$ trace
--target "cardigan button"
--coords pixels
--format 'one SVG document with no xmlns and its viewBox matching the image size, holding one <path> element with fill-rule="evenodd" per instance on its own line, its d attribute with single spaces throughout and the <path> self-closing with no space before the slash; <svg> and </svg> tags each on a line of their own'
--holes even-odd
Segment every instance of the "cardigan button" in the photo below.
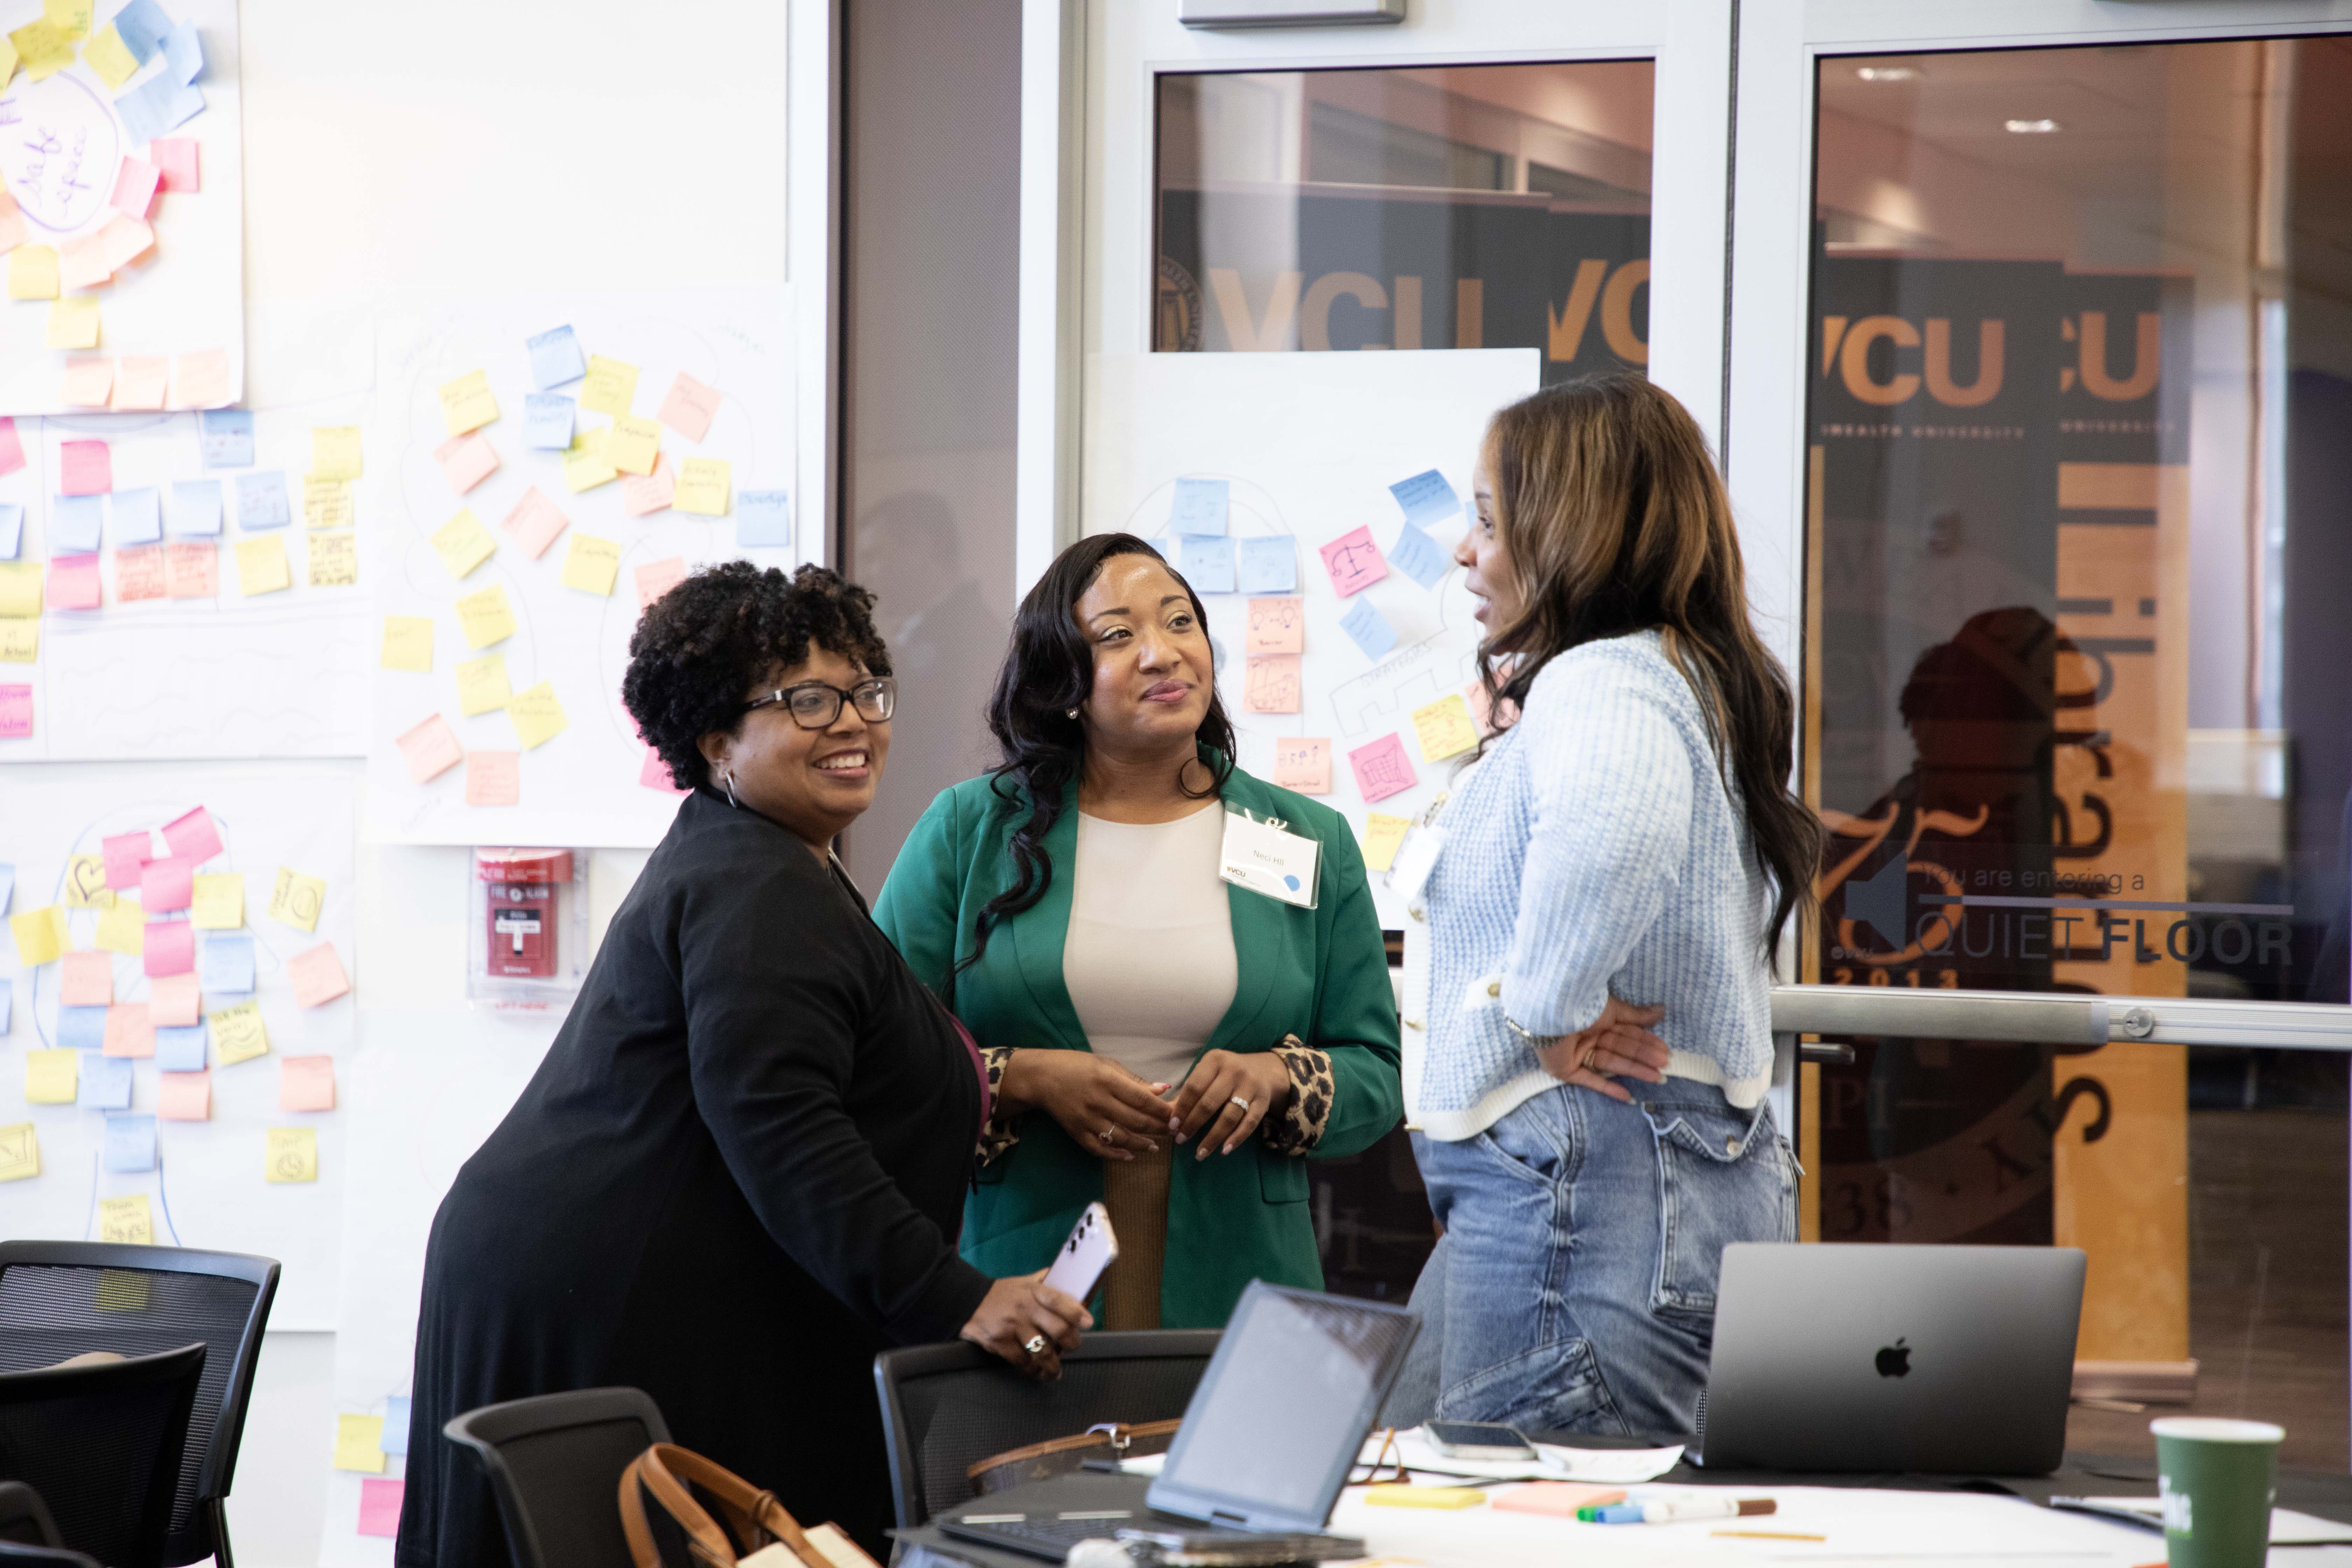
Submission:
<svg viewBox="0 0 2352 1568">
<path fill-rule="evenodd" d="M 1499 981 L 1496 982 L 1490 982 L 1487 987 L 1487 994 L 1491 997 L 1499 997 L 1500 987 Z"/>
</svg>

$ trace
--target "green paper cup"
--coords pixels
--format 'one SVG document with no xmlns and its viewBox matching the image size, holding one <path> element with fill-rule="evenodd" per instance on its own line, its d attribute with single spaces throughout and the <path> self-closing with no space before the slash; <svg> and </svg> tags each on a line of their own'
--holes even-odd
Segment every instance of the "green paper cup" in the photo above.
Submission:
<svg viewBox="0 0 2352 1568">
<path fill-rule="evenodd" d="M 2284 1435 L 2282 1427 L 2262 1422 L 2177 1416 L 2150 1423 L 2158 1446 L 2160 1492 L 2168 1568 L 2261 1568 L 2266 1560 L 2278 1447 Z"/>
</svg>

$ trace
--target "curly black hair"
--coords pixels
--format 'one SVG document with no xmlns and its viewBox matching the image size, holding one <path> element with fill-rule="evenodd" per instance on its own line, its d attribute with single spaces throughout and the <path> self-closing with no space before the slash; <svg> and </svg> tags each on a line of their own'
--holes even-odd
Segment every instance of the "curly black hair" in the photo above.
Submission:
<svg viewBox="0 0 2352 1568">
<path fill-rule="evenodd" d="M 803 564 L 793 575 L 738 560 L 706 568 L 682 580 L 645 610 L 629 642 L 630 661 L 621 686 L 624 704 L 677 784 L 694 789 L 709 783 L 709 769 L 697 742 L 706 733 L 736 731 L 746 694 L 781 672 L 805 662 L 813 644 L 879 676 L 892 673 L 887 651 L 870 617 L 875 595 L 827 568 Z"/>
</svg>

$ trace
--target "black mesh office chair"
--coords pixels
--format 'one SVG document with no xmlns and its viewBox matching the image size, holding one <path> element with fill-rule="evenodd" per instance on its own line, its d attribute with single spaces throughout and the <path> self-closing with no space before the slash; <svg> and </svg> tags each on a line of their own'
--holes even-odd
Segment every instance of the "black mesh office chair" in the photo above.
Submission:
<svg viewBox="0 0 2352 1568">
<path fill-rule="evenodd" d="M 163 1568 L 174 1494 L 190 1422 L 206 1358 L 206 1346 L 194 1343 L 154 1353 L 79 1365 L 0 1373 L 0 1472 L 37 1490 L 66 1544 L 114 1568 Z"/>
<path fill-rule="evenodd" d="M 620 1524 L 618 1497 L 621 1474 L 632 1459 L 652 1444 L 672 1440 L 656 1405 L 640 1389 L 614 1387 L 564 1392 L 485 1406 L 452 1417 L 442 1429 L 449 1439 L 474 1451 L 488 1472 L 517 1568 L 632 1568 L 633 1560 Z"/>
<path fill-rule="evenodd" d="M 938 1511 L 974 1496 L 967 1468 L 981 1459 L 1026 1445 L 1084 1433 L 1092 1425 L 1114 1421 L 1134 1425 L 1181 1416 L 1221 1336 L 1215 1329 L 1089 1333 L 1076 1351 L 1062 1352 L 1063 1377 L 1055 1383 L 1034 1383 L 988 1352 L 962 1342 L 885 1351 L 875 1366 L 899 1528 L 914 1528 Z"/>
<path fill-rule="evenodd" d="M 280 1271 L 276 1260 L 249 1256 L 144 1246 L 20 1240 L 0 1242 L 0 1373 L 46 1366 L 86 1352 L 107 1351 L 135 1356 L 201 1340 L 208 1349 L 174 1492 L 163 1563 L 175 1566 L 215 1556 L 219 1568 L 235 1568 L 225 1511 L 263 1333 Z"/>
</svg>

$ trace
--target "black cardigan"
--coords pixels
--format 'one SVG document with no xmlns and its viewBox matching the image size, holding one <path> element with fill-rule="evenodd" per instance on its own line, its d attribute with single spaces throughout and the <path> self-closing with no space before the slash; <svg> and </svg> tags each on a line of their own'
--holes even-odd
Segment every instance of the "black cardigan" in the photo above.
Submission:
<svg viewBox="0 0 2352 1568">
<path fill-rule="evenodd" d="M 702 791 L 689 796 L 615 918 L 566 1023 L 511 1112 L 459 1173 L 432 1226 L 417 1335 L 407 1481 L 396 1553 L 404 1568 L 466 1568 L 508 1562 L 501 1524 L 476 1461 L 440 1436 L 445 1421 L 479 1405 L 605 1384 L 635 1385 L 655 1397 L 677 1441 L 772 1490 L 804 1523 L 836 1519 L 880 1559 L 891 1511 L 871 1359 L 884 1346 L 953 1339 L 984 1297 L 990 1280 L 957 1258 L 955 1243 L 982 1108 L 980 1081 L 952 1024 L 870 921 L 854 891 L 779 825 Z"/>
</svg>

